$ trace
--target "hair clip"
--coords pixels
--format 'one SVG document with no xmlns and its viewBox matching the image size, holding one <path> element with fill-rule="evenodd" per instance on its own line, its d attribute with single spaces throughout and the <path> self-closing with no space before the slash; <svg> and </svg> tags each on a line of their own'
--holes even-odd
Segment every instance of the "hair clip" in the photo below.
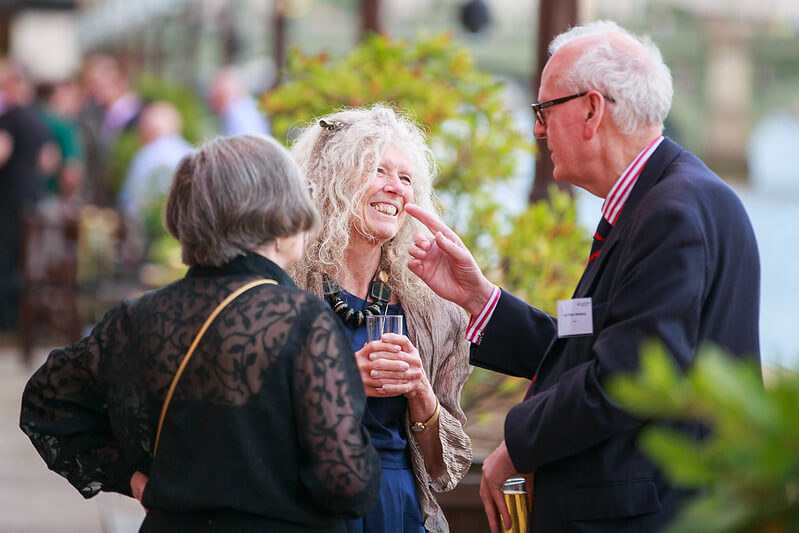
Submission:
<svg viewBox="0 0 799 533">
<path fill-rule="evenodd" d="M 342 128 L 344 124 L 339 121 L 328 121 L 324 119 L 319 120 L 319 125 L 328 132 L 335 131 Z"/>
</svg>

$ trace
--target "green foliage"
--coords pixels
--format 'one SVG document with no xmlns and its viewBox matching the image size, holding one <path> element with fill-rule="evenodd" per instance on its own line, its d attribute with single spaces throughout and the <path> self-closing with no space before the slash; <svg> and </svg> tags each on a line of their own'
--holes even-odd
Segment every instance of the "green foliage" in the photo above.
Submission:
<svg viewBox="0 0 799 533">
<path fill-rule="evenodd" d="M 294 48 L 287 63 L 286 82 L 262 97 L 262 104 L 271 120 L 275 137 L 287 142 L 291 128 L 301 125 L 313 118 L 347 106 L 366 106 L 382 101 L 411 113 L 426 129 L 440 169 L 437 191 L 458 200 L 470 212 L 481 211 L 480 226 L 473 224 L 465 229 L 471 234 L 491 232 L 499 225 L 496 217 L 499 212 L 491 196 L 482 193 L 493 184 L 512 177 L 516 167 L 519 151 L 532 149 L 528 136 L 518 131 L 503 101 L 503 86 L 489 74 L 478 71 L 468 50 L 455 45 L 448 35 L 414 41 L 395 41 L 374 34 L 345 58 L 334 59 L 324 54 L 309 56 Z M 470 246 L 482 249 L 487 245 L 474 239 L 464 238 Z"/>
<path fill-rule="evenodd" d="M 137 131 L 123 131 L 117 138 L 112 146 L 108 155 L 107 181 L 106 187 L 112 198 L 116 198 L 122 188 L 129 167 L 135 154 L 141 146 L 141 142 Z"/>
<path fill-rule="evenodd" d="M 734 361 L 713 347 L 703 347 L 690 371 L 682 373 L 662 346 L 651 344 L 643 348 L 640 373 L 636 376 L 618 377 L 610 383 L 611 394 L 625 408 L 638 416 L 698 421 L 711 427 L 711 436 L 703 442 L 697 442 L 674 430 L 653 426 L 644 429 L 640 445 L 677 485 L 707 489 L 685 508 L 668 531 L 686 533 L 770 531 L 779 532 L 799 531 L 799 418 L 795 415 L 799 402 L 799 374 L 784 370 L 767 389 L 763 387 L 759 368 L 750 364 Z"/>
<path fill-rule="evenodd" d="M 140 221 L 147 247 L 146 259 L 148 263 L 140 274 L 140 279 L 146 286 L 157 287 L 170 283 L 183 276 L 186 272 L 186 268 L 181 259 L 181 250 L 179 242 L 167 232 L 164 222 L 164 214 L 166 199 L 166 194 L 158 194 L 151 203 L 144 208 Z"/>
<path fill-rule="evenodd" d="M 550 190 L 550 202 L 540 201 L 528 207 L 513 223 L 513 231 L 498 240 L 498 248 L 504 268 L 504 284 L 516 295 L 548 313 L 555 314 L 556 301 L 570 297 L 585 267 L 590 244 L 586 231 L 577 223 L 576 204 L 572 197 L 553 186 Z"/>
<path fill-rule="evenodd" d="M 487 397 L 498 398 L 511 397 L 520 401 L 524 390 L 529 384 L 528 380 L 507 376 L 475 366 L 463 389 L 461 397 L 461 406 L 471 419 L 475 415 L 479 416 L 478 423 L 489 424 L 497 413 L 485 412 L 473 413 L 469 411 L 478 404 L 478 402 Z M 497 443 L 501 440 L 502 436 L 498 436 Z M 505 413 L 500 413 L 503 417 Z"/>
<path fill-rule="evenodd" d="M 187 267 L 182 263 L 181 254 L 181 247 L 177 240 L 167 234 L 158 238 L 152 242 L 148 250 L 148 259 L 151 261 L 143 267 L 140 273 L 140 280 L 146 285 L 152 287 L 157 287 L 162 286 L 183 277 L 187 271 Z"/>
<path fill-rule="evenodd" d="M 148 242 L 153 242 L 162 238 L 173 239 L 166 230 L 164 223 L 164 213 L 166 197 L 163 193 L 155 196 L 150 204 L 143 207 L 140 222 L 146 238 Z"/>
</svg>

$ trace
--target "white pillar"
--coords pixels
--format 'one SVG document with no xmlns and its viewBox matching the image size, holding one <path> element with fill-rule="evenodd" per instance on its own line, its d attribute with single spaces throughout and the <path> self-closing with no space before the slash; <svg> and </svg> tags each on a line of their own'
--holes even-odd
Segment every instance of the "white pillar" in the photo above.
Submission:
<svg viewBox="0 0 799 533">
<path fill-rule="evenodd" d="M 708 31 L 708 43 L 706 81 L 707 124 L 705 130 L 705 157 L 711 168 L 723 174 L 727 173 L 731 177 L 742 177 L 746 175 L 746 156 L 750 125 L 750 105 L 752 96 L 753 70 L 751 47 L 751 29 L 744 24 L 727 19 L 710 18 L 706 21 L 705 26 Z"/>
</svg>

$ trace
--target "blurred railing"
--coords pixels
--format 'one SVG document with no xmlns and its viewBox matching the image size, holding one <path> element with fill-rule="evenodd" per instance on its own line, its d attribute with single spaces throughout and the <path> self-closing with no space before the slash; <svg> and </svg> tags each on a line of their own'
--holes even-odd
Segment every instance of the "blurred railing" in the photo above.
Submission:
<svg viewBox="0 0 799 533">
<path fill-rule="evenodd" d="M 51 201 L 27 210 L 23 216 L 19 270 L 20 299 L 18 335 L 21 355 L 26 364 L 30 362 L 32 350 L 37 342 L 70 343 L 80 339 L 86 325 L 95 322 L 116 302 L 145 290 L 138 280 L 138 268 L 132 261 L 128 261 L 124 252 L 125 232 L 115 211 L 88 206 L 79 211 L 61 202 Z"/>
</svg>

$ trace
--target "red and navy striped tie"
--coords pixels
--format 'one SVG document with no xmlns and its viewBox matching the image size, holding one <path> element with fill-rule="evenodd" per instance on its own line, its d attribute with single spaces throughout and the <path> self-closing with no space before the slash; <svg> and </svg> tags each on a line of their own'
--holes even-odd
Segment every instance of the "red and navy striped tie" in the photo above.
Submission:
<svg viewBox="0 0 799 533">
<path fill-rule="evenodd" d="M 598 256 L 605 241 L 612 227 L 613 227 L 607 219 L 603 216 L 601 219 L 595 232 L 588 263 L 592 261 Z"/>
</svg>

